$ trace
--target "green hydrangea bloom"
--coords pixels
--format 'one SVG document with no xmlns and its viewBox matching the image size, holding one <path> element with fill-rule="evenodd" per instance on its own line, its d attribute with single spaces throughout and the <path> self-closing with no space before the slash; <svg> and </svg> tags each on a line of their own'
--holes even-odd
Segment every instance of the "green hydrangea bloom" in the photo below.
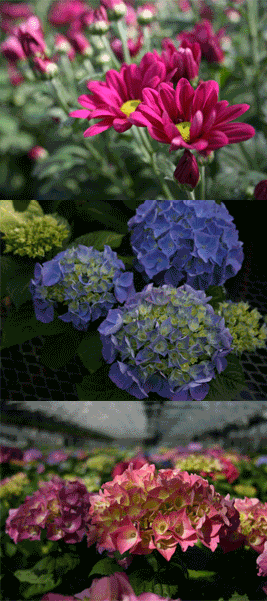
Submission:
<svg viewBox="0 0 267 601">
<path fill-rule="evenodd" d="M 234 303 L 231 301 L 225 301 L 220 303 L 216 313 L 225 318 L 225 325 L 229 330 L 233 338 L 232 346 L 234 352 L 242 354 L 240 353 L 247 351 L 253 352 L 257 348 L 264 348 L 266 343 L 267 335 L 267 327 L 264 323 L 260 328 L 259 322 L 262 316 L 257 309 L 249 311 L 250 307 L 248 303 L 242 301 L 238 303 Z M 263 321 L 266 321 L 266 315 Z"/>
<path fill-rule="evenodd" d="M 29 480 L 23 472 L 18 473 L 5 479 L 0 482 L 0 499 L 3 499 L 7 497 L 13 496 L 20 496 L 23 490 L 24 486 L 29 485 Z"/>
<path fill-rule="evenodd" d="M 194 471 L 198 472 L 203 471 L 207 473 L 213 472 L 217 471 L 222 472 L 223 467 L 218 458 L 208 457 L 204 455 L 197 455 L 191 454 L 184 458 L 180 458 L 176 460 L 175 464 L 175 468 L 184 471 Z"/>
<path fill-rule="evenodd" d="M 5 253 L 11 252 L 22 256 L 26 256 L 33 258 L 45 256 L 47 252 L 54 248 L 62 248 L 63 241 L 69 236 L 69 230 L 68 222 L 55 214 L 53 215 L 34 216 L 26 218 L 24 222 L 19 223 L 14 227 L 10 227 L 4 234 L 3 238 L 6 244 Z"/>
</svg>

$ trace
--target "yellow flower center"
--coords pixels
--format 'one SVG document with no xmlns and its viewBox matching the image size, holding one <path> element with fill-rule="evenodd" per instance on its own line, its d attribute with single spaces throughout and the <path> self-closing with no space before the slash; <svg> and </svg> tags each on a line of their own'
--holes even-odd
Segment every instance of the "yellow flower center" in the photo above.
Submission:
<svg viewBox="0 0 267 601">
<path fill-rule="evenodd" d="M 189 142 L 190 142 L 190 131 L 191 123 L 189 122 L 184 122 L 177 124 L 176 127 L 179 131 L 184 141 Z"/>
<path fill-rule="evenodd" d="M 122 105 L 120 110 L 121 110 L 128 118 L 130 114 L 135 111 L 137 107 L 141 102 L 141 100 L 129 100 Z"/>
</svg>

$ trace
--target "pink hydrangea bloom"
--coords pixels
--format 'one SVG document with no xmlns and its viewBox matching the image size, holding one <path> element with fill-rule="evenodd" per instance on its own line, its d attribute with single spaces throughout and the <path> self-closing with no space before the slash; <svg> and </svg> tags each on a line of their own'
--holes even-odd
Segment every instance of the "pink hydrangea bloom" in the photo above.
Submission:
<svg viewBox="0 0 267 601">
<path fill-rule="evenodd" d="M 126 461 L 124 461 L 117 463 L 113 469 L 112 474 L 112 478 L 113 478 L 118 475 L 120 475 L 129 467 L 130 463 L 132 463 L 134 469 L 138 469 L 147 463 L 147 459 L 144 456 L 140 455 L 141 456 L 136 456 Z"/>
<path fill-rule="evenodd" d="M 166 70 L 163 63 L 157 59 L 153 53 L 146 53 L 142 59 L 139 66 L 132 64 L 131 65 L 123 64 L 119 72 L 113 69 L 106 72 L 106 82 L 96 81 L 91 81 L 86 85 L 92 94 L 81 95 L 78 99 L 79 103 L 86 109 L 77 110 L 68 114 L 72 117 L 85 118 L 92 119 L 99 118 L 103 119 L 94 125 L 90 126 L 84 133 L 84 137 L 93 136 L 106 130 L 112 127 L 118 132 L 124 132 L 132 127 L 129 116 L 138 111 L 139 105 L 143 99 L 143 88 L 150 87 L 156 90 L 160 82 L 164 81 L 166 74 Z"/>
<path fill-rule="evenodd" d="M 207 156 L 213 150 L 248 139 L 255 135 L 255 130 L 251 125 L 243 123 L 228 123 L 241 115 L 251 107 L 247 104 L 238 104 L 228 107 L 228 101 L 223 100 L 218 102 L 219 86 L 217 82 L 212 80 L 201 82 L 195 90 L 186 78 L 181 78 L 178 82 L 176 89 L 169 83 L 160 83 L 158 90 L 152 89 L 143 90 L 143 101 L 138 107 L 138 111 L 129 115 L 129 121 L 138 126 L 147 127 L 150 136 L 160 142 L 170 144 L 170 150 L 181 148 L 193 149 Z"/>
<path fill-rule="evenodd" d="M 23 452 L 20 448 L 12 447 L 0 446 L 0 463 L 11 463 L 15 460 L 22 461 L 23 459 Z"/>
<path fill-rule="evenodd" d="M 234 506 L 234 501 L 226 500 L 205 480 L 197 475 L 170 469 L 159 470 L 158 476 L 155 472 L 155 466 L 147 463 L 139 469 L 134 469 L 132 464 L 120 475 L 115 476 L 114 480 L 103 484 L 98 494 L 92 494 L 90 498 L 91 504 L 88 514 L 88 546 L 97 541 L 97 548 L 100 553 L 104 550 L 111 552 L 117 550 L 122 554 L 128 550 L 133 554 L 150 554 L 155 548 L 169 561 L 174 553 L 178 543 L 184 552 L 199 540 L 214 552 L 222 537 L 236 530 L 239 524 L 239 515 Z"/>
<path fill-rule="evenodd" d="M 62 450 L 58 450 L 53 452 L 52 452 L 47 456 L 46 461 L 49 465 L 55 465 L 60 463 L 68 459 L 68 454 L 66 453 Z"/>
<path fill-rule="evenodd" d="M 31 496 L 27 496 L 23 504 L 18 509 L 9 509 L 9 515 L 6 522 L 6 531 L 15 543 L 23 539 L 40 540 L 41 533 L 41 529 L 46 528 L 46 535 L 49 540 L 58 540 L 62 538 L 68 543 L 74 544 L 81 541 L 86 531 L 85 527 L 87 514 L 90 503 L 90 494 L 87 490 L 85 485 L 77 481 L 69 482 L 54 476 L 50 482 L 39 483 L 40 489 Z"/>
<path fill-rule="evenodd" d="M 243 499 L 236 498 L 234 504 L 240 515 L 240 524 L 238 530 L 241 533 L 246 537 L 246 543 L 259 553 L 263 553 L 265 544 L 267 540 L 267 503 L 262 503 L 256 498 L 248 498 L 246 497 Z"/>
</svg>

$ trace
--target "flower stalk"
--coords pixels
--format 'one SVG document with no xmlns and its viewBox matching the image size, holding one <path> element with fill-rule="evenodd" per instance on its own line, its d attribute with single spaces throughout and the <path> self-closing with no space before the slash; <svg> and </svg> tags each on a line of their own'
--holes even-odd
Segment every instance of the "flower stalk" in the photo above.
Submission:
<svg viewBox="0 0 267 601">
<path fill-rule="evenodd" d="M 251 40 L 251 45 L 252 57 L 254 68 L 255 93 L 256 105 L 256 111 L 258 115 L 260 111 L 259 85 L 259 62 L 258 39 L 258 0 L 247 0 L 247 18 Z"/>
<path fill-rule="evenodd" d="M 136 126 L 132 126 L 131 130 L 138 144 L 142 149 L 145 160 L 152 168 L 160 184 L 162 190 L 167 200 L 174 200 L 174 199 L 170 191 L 168 186 L 164 180 L 163 176 L 160 173 L 156 164 L 155 157 L 155 153 L 145 132 L 143 128 L 139 128 Z"/>
<path fill-rule="evenodd" d="M 109 41 L 107 37 L 107 35 L 102 35 L 101 38 L 102 41 L 108 54 L 109 54 L 113 63 L 114 68 L 119 69 L 121 68 L 121 65 L 119 61 L 114 53 L 112 49 Z"/>
<path fill-rule="evenodd" d="M 205 189 L 205 164 L 203 165 L 201 165 L 200 169 L 201 175 L 200 186 L 201 192 L 200 196 L 200 200 L 206 200 L 205 197 L 206 192 Z"/>
<path fill-rule="evenodd" d="M 120 40 L 121 40 L 122 44 L 124 59 L 126 63 L 131 64 L 131 59 L 127 41 L 127 32 L 125 27 L 121 20 L 120 19 L 117 23 L 117 27 Z"/>
</svg>

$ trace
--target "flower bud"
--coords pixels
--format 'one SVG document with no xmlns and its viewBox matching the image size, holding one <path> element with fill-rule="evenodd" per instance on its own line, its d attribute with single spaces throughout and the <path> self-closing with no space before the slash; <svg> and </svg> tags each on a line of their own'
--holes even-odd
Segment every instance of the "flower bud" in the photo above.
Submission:
<svg viewBox="0 0 267 601">
<path fill-rule="evenodd" d="M 40 146 L 35 146 L 29 151 L 28 152 L 28 157 L 35 161 L 41 160 L 48 157 L 48 153 L 49 154 L 47 150 Z"/>
<path fill-rule="evenodd" d="M 64 54 L 66 54 L 70 52 L 71 50 L 71 45 L 67 38 L 64 35 L 60 34 L 56 34 L 54 42 L 54 48 L 55 50 Z"/>
<path fill-rule="evenodd" d="M 26 56 L 24 52 L 23 48 L 20 42 L 16 36 L 15 35 L 11 35 L 1 44 L 0 48 L 2 53 L 5 57 L 5 58 L 14 63 L 15 62 L 19 60 L 26 60 Z"/>
<path fill-rule="evenodd" d="M 256 186 L 254 191 L 254 195 L 256 200 L 267 200 L 267 180 L 261 180 Z"/>
<path fill-rule="evenodd" d="M 191 153 L 190 151 L 186 149 L 183 155 L 180 159 L 174 173 L 174 177 L 177 179 L 180 184 L 185 184 L 189 185 L 192 189 L 195 188 L 199 180 L 199 171 L 197 162 L 195 157 Z"/>
<path fill-rule="evenodd" d="M 53 77 L 57 74 L 58 70 L 58 66 L 54 62 L 47 58 L 35 57 L 33 59 L 33 65 L 34 69 L 42 74 L 44 74 L 47 78 L 51 78 Z"/>
<path fill-rule="evenodd" d="M 127 7 L 123 0 L 102 0 L 102 5 L 106 8 L 109 20 L 117 20 L 121 18 L 126 15 L 127 11 Z"/>
<path fill-rule="evenodd" d="M 76 52 L 84 56 L 92 56 L 93 52 L 92 46 L 91 45 L 83 33 L 78 32 L 73 33 L 75 32 L 69 34 L 69 38 Z"/>
<path fill-rule="evenodd" d="M 47 49 L 43 34 L 41 23 L 37 16 L 31 16 L 24 22 L 19 25 L 14 32 L 21 44 L 24 52 L 27 57 L 38 55 L 43 55 Z"/>
<path fill-rule="evenodd" d="M 137 10 L 137 20 L 140 25 L 146 25 L 151 23 L 154 19 L 157 13 L 157 9 L 154 5 L 150 3 L 147 3 L 142 6 L 140 6 Z"/>
<path fill-rule="evenodd" d="M 102 35 L 108 32 L 110 27 L 106 9 L 101 5 L 100 8 L 93 11 L 87 14 L 84 18 L 85 25 L 87 26 L 91 34 L 98 35 Z"/>
</svg>

